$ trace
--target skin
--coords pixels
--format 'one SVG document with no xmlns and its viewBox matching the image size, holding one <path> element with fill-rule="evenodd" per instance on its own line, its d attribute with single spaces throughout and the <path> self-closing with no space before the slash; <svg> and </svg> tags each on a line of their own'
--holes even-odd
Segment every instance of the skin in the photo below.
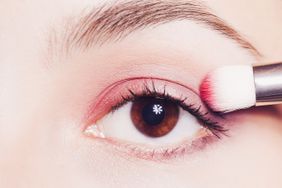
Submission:
<svg viewBox="0 0 282 188">
<path fill-rule="evenodd" d="M 181 82 L 197 89 L 203 76 L 215 67 L 227 64 L 245 64 L 263 62 L 273 62 L 281 60 L 282 38 L 281 13 L 282 2 L 278 0 L 235 0 L 231 1 L 211 0 L 205 2 L 214 12 L 246 37 L 261 53 L 262 57 L 255 57 L 224 37 L 190 21 L 173 22 L 161 25 L 153 29 L 146 29 L 136 32 L 118 43 L 111 43 L 85 51 L 74 49 L 71 54 L 52 56 L 47 38 L 50 28 L 60 29 L 62 19 L 71 16 L 87 6 L 95 6 L 108 0 L 99 1 L 59 0 L 60 1 L 34 0 L 26 1 L 2 0 L 0 8 L 0 107 L 0 187 L 161 187 L 257 187 L 282 187 L 282 181 L 282 126 L 282 107 L 259 108 L 237 112 L 231 115 L 229 122 L 233 125 L 230 129 L 230 136 L 210 145 L 207 149 L 175 160 L 158 162 L 139 159 L 119 153 L 108 144 L 99 142 L 84 135 L 82 118 L 89 104 L 103 89 L 116 80 L 133 76 L 150 76 L 161 77 Z M 194 36 L 193 31 L 200 35 Z"/>
</svg>

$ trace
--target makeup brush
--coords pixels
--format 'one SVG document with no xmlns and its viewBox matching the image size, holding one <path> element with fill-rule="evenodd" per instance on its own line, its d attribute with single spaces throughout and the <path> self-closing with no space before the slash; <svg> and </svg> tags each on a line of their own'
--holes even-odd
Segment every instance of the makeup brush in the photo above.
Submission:
<svg viewBox="0 0 282 188">
<path fill-rule="evenodd" d="M 254 106 L 274 105 L 275 104 L 282 103 L 282 63 L 277 63 L 273 64 L 255 66 L 247 65 L 242 65 L 224 66 L 216 69 L 208 74 L 204 79 L 200 87 L 200 94 L 203 101 L 213 110 L 217 112 L 225 113 Z"/>
</svg>

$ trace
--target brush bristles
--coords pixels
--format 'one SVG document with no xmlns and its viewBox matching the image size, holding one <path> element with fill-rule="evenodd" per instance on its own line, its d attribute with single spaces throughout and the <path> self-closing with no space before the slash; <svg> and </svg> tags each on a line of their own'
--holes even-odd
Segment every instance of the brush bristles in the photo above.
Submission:
<svg viewBox="0 0 282 188">
<path fill-rule="evenodd" d="M 203 81 L 200 87 L 201 98 L 207 103 L 209 107 L 215 111 L 220 112 L 228 112 L 236 110 L 250 107 L 254 105 L 256 101 L 254 81 L 253 74 L 253 70 L 251 66 L 245 65 L 238 65 L 236 66 L 227 66 L 219 68 L 208 74 Z"/>
</svg>

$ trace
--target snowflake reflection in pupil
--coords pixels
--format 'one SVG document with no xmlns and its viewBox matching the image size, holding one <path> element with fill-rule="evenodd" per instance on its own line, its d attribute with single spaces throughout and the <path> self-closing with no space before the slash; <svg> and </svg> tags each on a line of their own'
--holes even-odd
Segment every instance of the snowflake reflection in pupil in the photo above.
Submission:
<svg viewBox="0 0 282 188">
<path fill-rule="evenodd" d="M 150 103 L 145 106 L 144 107 L 142 111 L 142 116 L 144 121 L 149 125 L 157 125 L 161 123 L 164 120 L 165 116 L 165 110 L 163 105 L 158 103 Z"/>
</svg>

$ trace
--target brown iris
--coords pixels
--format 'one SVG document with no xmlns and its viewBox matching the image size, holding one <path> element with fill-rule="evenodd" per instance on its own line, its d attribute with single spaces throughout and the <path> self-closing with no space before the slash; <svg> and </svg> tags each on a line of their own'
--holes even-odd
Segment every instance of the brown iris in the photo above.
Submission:
<svg viewBox="0 0 282 188">
<path fill-rule="evenodd" d="M 163 99 L 152 97 L 143 97 L 134 101 L 131 110 L 131 117 L 132 121 L 136 128 L 146 136 L 155 137 L 160 137 L 165 135 L 169 133 L 175 126 L 178 120 L 179 116 L 179 109 L 178 105 L 171 101 Z"/>
</svg>

